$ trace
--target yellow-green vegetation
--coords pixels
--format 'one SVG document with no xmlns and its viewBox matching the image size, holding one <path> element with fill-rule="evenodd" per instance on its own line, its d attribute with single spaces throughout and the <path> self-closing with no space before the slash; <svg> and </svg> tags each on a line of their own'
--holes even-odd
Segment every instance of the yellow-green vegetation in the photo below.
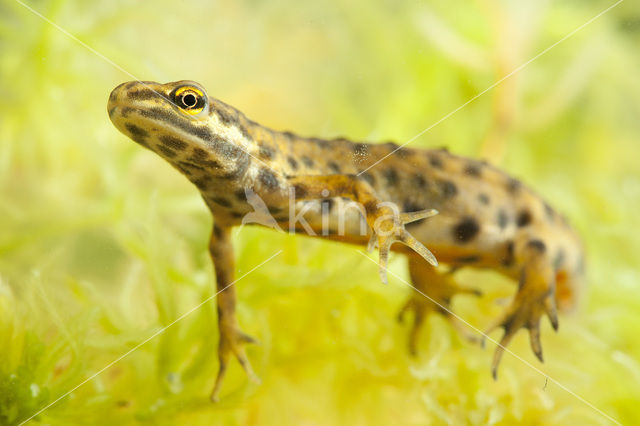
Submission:
<svg viewBox="0 0 640 426">
<path fill-rule="evenodd" d="M 238 281 L 239 319 L 245 331 L 262 341 L 247 351 L 263 384 L 251 384 L 234 361 L 218 404 L 207 401 L 217 367 L 215 303 L 210 301 L 70 393 L 30 421 L 34 424 L 391 424 L 610 424 L 608 419 L 559 384 L 624 424 L 640 422 L 640 275 L 638 271 L 640 183 L 640 8 L 626 0 L 412 142 L 412 146 L 448 146 L 454 153 L 487 158 L 528 183 L 571 219 L 586 241 L 588 281 L 578 311 L 562 317 L 557 335 L 545 320 L 541 332 L 546 362 L 541 366 L 530 352 L 526 332 L 520 332 L 510 347 L 522 360 L 506 354 L 497 382 L 489 375 L 493 344 L 484 349 L 463 341 L 442 318 L 431 318 L 423 333 L 421 357 L 412 360 L 406 349 L 407 327 L 397 323 L 394 315 L 410 291 L 402 281 L 390 276 L 390 286 L 380 284 L 376 266 L 358 253 L 359 248 L 245 226 L 234 236 L 240 276 L 282 248 L 282 254 Z M 111 89 L 131 77 L 12 0 L 1 0 L 0 11 L 0 424 L 16 425 L 63 395 L 215 293 L 212 270 L 206 249 L 211 220 L 194 186 L 165 162 L 118 133 L 107 119 L 106 102 Z M 610 6 L 614 1 L 442 1 L 428 2 L 362 1 L 94 1 L 30 0 L 29 5 L 141 80 L 169 81 L 189 78 L 201 82 L 210 94 L 234 105 L 264 125 L 327 137 L 344 134 L 354 139 L 405 142 Z M 460 271 L 459 280 L 486 292 L 481 301 L 461 295 L 453 305 L 462 318 L 482 330 L 503 309 L 499 301 L 513 294 L 514 284 L 491 271 Z M 391 271 L 406 279 L 404 258 L 392 259 Z"/>
</svg>

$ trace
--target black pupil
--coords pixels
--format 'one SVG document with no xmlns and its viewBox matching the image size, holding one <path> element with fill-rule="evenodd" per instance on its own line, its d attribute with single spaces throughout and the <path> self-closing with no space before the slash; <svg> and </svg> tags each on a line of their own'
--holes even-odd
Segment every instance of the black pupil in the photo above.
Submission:
<svg viewBox="0 0 640 426">
<path fill-rule="evenodd" d="M 182 103 L 188 108 L 190 108 L 196 105 L 197 101 L 197 99 L 195 95 L 190 93 L 186 94 L 182 97 Z"/>
</svg>

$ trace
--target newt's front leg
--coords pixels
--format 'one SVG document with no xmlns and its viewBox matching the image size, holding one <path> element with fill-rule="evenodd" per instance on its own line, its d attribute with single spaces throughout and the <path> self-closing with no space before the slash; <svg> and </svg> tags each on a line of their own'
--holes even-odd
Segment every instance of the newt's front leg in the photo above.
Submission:
<svg viewBox="0 0 640 426">
<path fill-rule="evenodd" d="M 245 353 L 243 344 L 250 343 L 256 343 L 255 339 L 243 333 L 238 326 L 235 314 L 236 297 L 234 283 L 235 264 L 230 232 L 231 228 L 214 224 L 209 247 L 211 257 L 214 264 L 216 277 L 219 338 L 218 354 L 219 360 L 219 371 L 210 398 L 216 403 L 229 360 L 232 354 L 236 357 L 251 381 L 260 381 L 253 371 Z"/>
<path fill-rule="evenodd" d="M 431 209 L 414 212 L 400 212 L 397 206 L 391 202 L 384 202 L 378 199 L 370 185 L 364 180 L 355 175 L 299 175 L 288 178 L 288 183 L 294 188 L 296 199 L 316 199 L 334 197 L 347 197 L 360 204 L 363 209 L 363 213 L 372 233 L 368 249 L 372 250 L 377 245 L 379 249 L 380 276 L 383 283 L 387 282 L 386 269 L 390 247 L 395 242 L 402 242 L 411 248 L 431 264 L 437 266 L 437 261 L 435 257 L 426 247 L 407 232 L 404 225 L 408 223 L 436 215 L 438 211 Z"/>
</svg>

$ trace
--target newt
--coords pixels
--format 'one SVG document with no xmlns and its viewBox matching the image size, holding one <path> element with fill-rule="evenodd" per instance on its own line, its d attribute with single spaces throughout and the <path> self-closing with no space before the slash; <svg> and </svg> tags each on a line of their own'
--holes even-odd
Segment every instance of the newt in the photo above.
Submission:
<svg viewBox="0 0 640 426">
<path fill-rule="evenodd" d="M 554 330 L 558 330 L 558 310 L 570 310 L 576 302 L 584 275 L 584 258 L 581 240 L 565 218 L 526 185 L 489 163 L 451 154 L 445 149 L 414 149 L 390 143 L 375 144 L 346 140 L 303 137 L 287 131 L 277 131 L 254 122 L 233 107 L 209 96 L 200 84 L 187 80 L 162 84 L 154 82 L 132 81 L 118 85 L 108 99 L 108 115 L 117 129 L 137 143 L 159 155 L 194 183 L 215 220 L 208 245 L 216 276 L 219 338 L 218 351 L 219 367 L 211 395 L 213 402 L 217 400 L 229 361 L 235 356 L 250 378 L 256 378 L 243 346 L 256 340 L 241 331 L 235 315 L 234 254 L 230 230 L 254 215 L 269 217 L 267 221 L 255 220 L 262 225 L 283 228 L 292 232 L 379 249 L 380 278 L 385 281 L 389 250 L 406 254 L 411 281 L 415 290 L 400 311 L 400 318 L 410 312 L 413 318 L 407 343 L 411 354 L 417 351 L 418 334 L 428 313 L 441 313 L 464 333 L 464 325 L 449 311 L 452 297 L 463 292 L 480 295 L 480 291 L 459 285 L 454 276 L 460 267 L 490 268 L 518 282 L 514 298 L 488 330 L 503 328 L 503 335 L 493 357 L 492 372 L 495 379 L 504 348 L 520 328 L 528 329 L 533 353 L 543 362 L 539 322 L 546 314 Z"/>
</svg>

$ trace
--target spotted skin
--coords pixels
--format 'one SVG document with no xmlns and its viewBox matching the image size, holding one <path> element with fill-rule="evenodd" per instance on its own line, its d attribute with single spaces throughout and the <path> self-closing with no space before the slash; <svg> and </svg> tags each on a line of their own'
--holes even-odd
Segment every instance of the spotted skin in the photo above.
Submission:
<svg viewBox="0 0 640 426">
<path fill-rule="evenodd" d="M 254 340 L 240 331 L 235 317 L 234 260 L 229 230 L 254 210 L 246 191 L 257 194 L 277 224 L 288 230 L 358 245 L 376 244 L 380 247 L 381 279 L 386 280 L 385 268 L 389 249 L 408 255 L 412 284 L 432 300 L 414 293 L 399 315 L 414 314 L 408 346 L 415 354 L 419 330 L 427 313 L 442 312 L 463 334 L 469 334 L 448 310 L 454 294 L 480 292 L 462 287 L 454 280 L 454 272 L 461 267 L 491 268 L 519 282 L 513 301 L 489 329 L 500 327 L 505 331 L 494 356 L 493 373 L 495 377 L 503 348 L 520 328 L 528 328 L 533 352 L 542 360 L 539 332 L 540 318 L 545 314 L 557 330 L 557 308 L 570 309 L 576 302 L 585 265 L 580 240 L 566 220 L 529 188 L 488 163 L 453 155 L 445 149 L 422 150 L 399 146 L 393 143 L 371 144 L 337 138 L 332 140 L 302 137 L 290 132 L 276 131 L 253 122 L 238 110 L 208 95 L 197 82 L 181 81 L 166 84 L 133 81 L 115 87 L 109 98 L 107 110 L 112 123 L 132 140 L 161 156 L 195 184 L 215 219 L 209 247 L 217 278 L 220 341 L 218 351 L 220 365 L 211 398 L 217 400 L 231 355 L 239 361 L 249 376 L 255 378 L 242 346 Z M 432 254 L 449 269 L 437 267 Z M 296 194 L 293 210 L 289 208 L 291 194 Z M 297 223 L 296 215 L 305 220 Z"/>
</svg>

